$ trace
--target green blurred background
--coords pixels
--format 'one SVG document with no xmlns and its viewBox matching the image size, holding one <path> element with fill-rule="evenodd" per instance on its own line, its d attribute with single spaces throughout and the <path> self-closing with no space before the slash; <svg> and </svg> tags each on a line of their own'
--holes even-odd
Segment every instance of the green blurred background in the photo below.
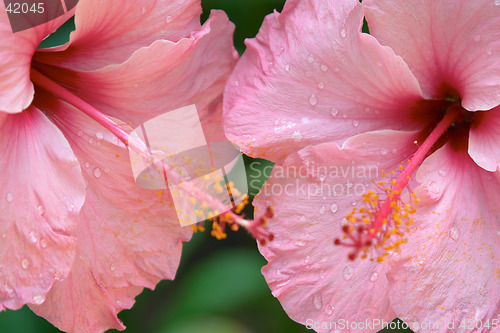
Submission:
<svg viewBox="0 0 500 333">
<path fill-rule="evenodd" d="M 119 316 L 127 327 L 126 332 L 177 333 L 248 333 L 252 332 L 267 333 L 289 333 L 311 332 L 303 326 L 294 322 L 287 317 L 280 304 L 272 295 L 260 271 L 266 262 L 259 253 L 255 242 L 244 230 L 236 233 L 230 232 L 226 240 L 218 241 L 210 236 L 209 232 L 195 234 L 191 242 L 185 244 L 179 269 L 175 281 L 162 281 L 154 291 L 146 290 L 137 297 L 135 306 L 130 310 L 121 312 Z M 244 51 L 244 39 L 255 36 L 265 16 L 275 10 L 281 11 L 285 0 L 202 0 L 204 12 L 202 21 L 206 20 L 211 9 L 223 9 L 236 26 L 234 41 L 236 48 L 240 54 Z M 59 331 L 42 318 L 36 316 L 25 306 L 20 311 L 8 311 L 0 313 L 0 333 L 51 333 Z M 57 33 L 42 42 L 42 47 L 57 45 L 66 41 L 70 31 L 74 29 L 74 23 L 70 20 Z M 254 180 L 250 190 L 254 195 L 265 179 L 261 177 L 256 187 L 255 180 L 259 175 L 250 173 L 258 166 L 262 168 L 271 165 L 270 162 L 246 158 L 246 164 L 255 163 L 252 168 L 246 168 L 250 178 Z M 412 332 L 408 330 L 400 332 Z"/>
</svg>

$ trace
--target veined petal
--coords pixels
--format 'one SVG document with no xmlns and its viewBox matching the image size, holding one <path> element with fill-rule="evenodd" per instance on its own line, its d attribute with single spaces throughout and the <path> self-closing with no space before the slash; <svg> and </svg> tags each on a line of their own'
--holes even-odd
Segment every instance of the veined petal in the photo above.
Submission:
<svg viewBox="0 0 500 333">
<path fill-rule="evenodd" d="M 1 176 L 0 181 L 0 232 L 0 311 L 6 308 L 17 309 L 27 303 L 41 303 L 55 279 L 63 279 L 68 275 L 75 255 L 75 230 L 78 220 L 78 214 L 85 197 L 85 187 L 79 164 L 63 134 L 36 108 L 31 107 L 20 114 L 5 116 L 0 129 L 0 150 L 2 154 L 0 161 Z"/>
<path fill-rule="evenodd" d="M 162 192 L 141 189 L 136 185 L 132 172 L 127 149 L 116 138 L 95 122 L 71 107 L 52 100 L 46 107 L 53 121 L 57 123 L 70 142 L 77 157 L 82 163 L 83 175 L 87 184 L 87 196 L 80 215 L 80 222 L 77 229 L 78 242 L 75 261 L 70 274 L 65 280 L 55 283 L 43 304 L 30 307 L 36 312 L 64 331 L 79 332 L 102 332 L 110 328 L 125 329 L 117 317 L 119 311 L 132 307 L 135 298 L 145 287 L 153 289 L 161 279 L 173 279 L 180 259 L 182 242 L 190 239 L 191 228 L 180 228 L 169 191 Z"/>
<path fill-rule="evenodd" d="M 0 50 L 0 111 L 10 113 L 18 113 L 25 109 L 31 104 L 34 93 L 34 89 L 30 79 L 30 67 L 33 54 L 41 41 L 61 25 L 71 16 L 73 12 L 69 12 L 60 17 L 49 22 L 27 30 L 13 33 L 4 6 L 2 2 L 0 13 L 0 39 L 2 43 Z"/>
<path fill-rule="evenodd" d="M 395 55 L 391 49 L 381 46 L 372 36 L 360 33 L 363 17 L 362 8 L 358 1 L 352 0 L 330 1 L 306 0 L 302 1 L 287 1 L 282 13 L 275 13 L 267 16 L 257 38 L 247 41 L 247 50 L 237 65 L 227 84 L 224 99 L 224 118 L 226 134 L 231 141 L 241 146 L 243 151 L 252 156 L 267 158 L 280 163 L 289 155 L 310 144 L 334 141 L 339 143 L 356 134 L 378 129 L 415 129 L 408 116 L 409 107 L 421 97 L 419 85 L 403 60 Z"/>
<path fill-rule="evenodd" d="M 476 114 L 481 116 L 481 120 L 478 126 L 470 128 L 469 141 L 469 154 L 476 163 L 487 171 L 498 171 L 500 166 L 500 107 L 497 107 L 481 114 Z"/>
<path fill-rule="evenodd" d="M 37 53 L 36 60 L 47 64 L 79 70 L 93 70 L 112 64 L 118 64 L 127 60 L 136 50 L 148 46 L 157 40 L 169 40 L 175 42 L 182 38 L 189 37 L 193 31 L 199 30 L 201 9 L 200 0 L 178 0 L 166 1 L 132 0 L 110 1 L 80 0 L 76 8 L 75 21 L 76 30 L 71 34 L 69 43 L 58 48 L 46 50 Z"/>
<path fill-rule="evenodd" d="M 417 174 L 417 179 L 422 185 L 413 191 L 422 200 L 416 207 L 414 230 L 409 234 L 408 243 L 401 247 L 400 258 L 392 264 L 389 276 L 391 284 L 391 303 L 398 316 L 408 323 L 434 323 L 440 327 L 436 332 L 489 332 L 490 328 L 483 326 L 487 322 L 497 318 L 500 308 L 500 291 L 499 276 L 500 268 L 498 257 L 500 250 L 500 216 L 497 208 L 500 201 L 500 174 L 486 171 L 478 167 L 465 152 L 455 152 L 447 144 L 424 161 Z M 455 326 L 451 328 L 446 326 L 454 321 Z"/>
<path fill-rule="evenodd" d="M 464 108 L 472 111 L 490 109 L 500 104 L 500 59 L 498 55 L 500 51 L 500 7 L 495 0 L 480 0 L 476 1 L 460 0 L 445 0 L 425 1 L 415 0 L 403 1 L 381 0 L 367 0 L 363 2 L 371 34 L 384 45 L 388 45 L 403 58 L 418 79 L 424 93 L 428 98 L 443 97 L 440 89 L 444 83 L 454 89 L 460 94 Z"/>
<path fill-rule="evenodd" d="M 379 131 L 360 135 L 347 140 L 341 149 L 334 143 L 326 143 L 308 147 L 289 157 L 282 166 L 275 166 L 270 178 L 256 199 L 257 214 L 270 206 L 275 216 L 267 222 L 268 229 L 276 236 L 273 240 L 260 247 L 260 251 L 269 262 L 262 271 L 273 293 L 280 301 L 285 310 L 291 318 L 303 324 L 339 322 L 340 319 L 359 322 L 370 321 L 374 319 L 389 321 L 395 317 L 389 302 L 385 265 L 369 260 L 352 261 L 347 258 L 350 248 L 334 245 L 334 239 L 342 237 L 342 226 L 346 216 L 357 205 L 362 205 L 362 194 L 377 187 L 372 181 L 381 177 L 382 171 L 394 169 L 416 149 L 413 142 L 417 132 Z M 325 327 L 314 327 L 319 332 L 332 332 L 336 327 Z M 368 329 L 351 331 L 374 331 Z M 386 150 L 381 153 L 381 147 Z"/>
<path fill-rule="evenodd" d="M 221 95 L 226 80 L 238 58 L 232 45 L 232 34 L 234 27 L 223 12 L 215 11 L 199 32 L 194 33 L 191 37 L 181 39 L 178 43 L 162 40 L 155 41 L 151 46 L 138 50 L 123 64 L 111 65 L 99 70 L 85 72 L 64 70 L 60 68 L 44 66 L 40 64 L 36 68 L 59 83 L 65 86 L 78 96 L 104 113 L 135 125 L 172 110 L 192 104 L 196 104 L 201 120 L 208 117 L 214 112 L 210 105 Z"/>
</svg>

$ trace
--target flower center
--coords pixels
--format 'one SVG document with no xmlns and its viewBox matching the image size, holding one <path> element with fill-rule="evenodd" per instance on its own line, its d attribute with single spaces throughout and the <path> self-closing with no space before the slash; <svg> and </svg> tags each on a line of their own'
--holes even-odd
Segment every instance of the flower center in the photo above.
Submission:
<svg viewBox="0 0 500 333">
<path fill-rule="evenodd" d="M 389 253 L 398 250 L 400 245 L 406 242 L 404 235 L 413 220 L 411 216 L 416 210 L 412 208 L 411 201 L 418 203 L 418 199 L 413 199 L 414 195 L 410 194 L 410 203 L 404 204 L 401 199 L 402 192 L 406 188 L 411 177 L 427 156 L 439 147 L 440 141 L 446 134 L 467 121 L 467 112 L 457 104 L 453 104 L 446 109 L 442 118 L 422 142 L 417 150 L 406 163 L 400 165 L 401 172 L 396 179 L 380 181 L 376 183 L 382 193 L 378 194 L 373 190 L 362 196 L 365 207 L 352 209 L 354 210 L 346 216 L 347 223 L 342 227 L 343 239 L 335 239 L 334 244 L 353 248 L 349 255 L 349 259 L 354 260 L 361 254 L 362 259 L 366 258 L 371 248 L 375 248 L 378 255 L 377 260 L 382 262 Z"/>
</svg>

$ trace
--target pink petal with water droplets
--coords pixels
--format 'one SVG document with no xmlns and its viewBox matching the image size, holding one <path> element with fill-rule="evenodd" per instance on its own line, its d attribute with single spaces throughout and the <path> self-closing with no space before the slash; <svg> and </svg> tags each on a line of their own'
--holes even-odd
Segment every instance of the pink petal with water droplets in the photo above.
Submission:
<svg viewBox="0 0 500 333">
<path fill-rule="evenodd" d="M 440 97 L 440 87 L 446 83 L 460 94 L 463 106 L 469 110 L 487 110 L 500 104 L 500 56 L 500 8 L 494 0 L 479 0 L 475 1 L 461 0 L 451 1 L 447 0 L 425 1 L 415 0 L 403 1 L 381 0 L 366 0 L 363 4 L 371 34 L 384 45 L 388 45 L 403 58 L 419 81 L 423 91 L 428 98 Z"/>
<path fill-rule="evenodd" d="M 476 115 L 481 117 L 478 126 L 471 126 L 469 137 L 469 154 L 477 164 L 486 170 L 491 171 L 498 171 L 500 166 L 500 107 L 498 107 L 486 112 L 479 113 Z"/>
<path fill-rule="evenodd" d="M 76 30 L 72 33 L 68 44 L 46 52 L 39 52 L 35 58 L 38 61 L 57 66 L 81 70 L 91 70 L 101 68 L 107 65 L 123 63 L 137 50 L 148 46 L 157 40 L 169 40 L 175 42 L 184 37 L 189 37 L 193 31 L 199 30 L 201 9 L 200 0 L 180 0 L 166 1 L 132 0 L 108 1 L 80 0 L 76 8 L 75 21 Z"/>
<path fill-rule="evenodd" d="M 154 117 L 187 105 L 196 104 L 200 117 L 203 121 L 214 112 L 212 102 L 221 95 L 226 80 L 235 64 L 237 56 L 232 45 L 232 33 L 234 27 L 223 12 L 215 11 L 200 31 L 194 33 L 191 37 L 182 39 L 177 43 L 162 40 L 156 41 L 149 47 L 138 50 L 124 64 L 108 66 L 100 70 L 85 72 L 66 71 L 60 68 L 38 67 L 40 71 L 65 86 L 81 98 L 105 114 L 118 118 L 126 122 L 131 122 L 134 127 Z"/>
<path fill-rule="evenodd" d="M 77 229 L 78 242 L 76 256 L 71 273 L 65 280 L 56 282 L 42 305 L 31 307 L 37 314 L 43 316 L 62 330 L 74 332 L 102 332 L 110 328 L 125 329 L 117 317 L 119 311 L 132 307 L 135 298 L 145 287 L 153 289 L 161 279 L 173 279 L 180 259 L 182 241 L 190 239 L 191 228 L 180 228 L 169 191 L 144 190 L 138 187 L 133 177 L 127 149 L 112 135 L 103 128 L 73 108 L 52 102 L 45 106 L 51 110 L 50 117 L 60 125 L 82 165 L 83 175 L 87 184 L 87 196 L 80 215 L 81 220 Z"/>
<path fill-rule="evenodd" d="M 70 12 L 60 17 L 45 24 L 23 31 L 13 33 L 7 16 L 7 12 L 3 9 L 4 4 L 2 2 L 0 14 L 0 39 L 2 43 L 0 50 L 0 111 L 11 113 L 18 113 L 25 109 L 31 104 L 34 93 L 34 89 L 30 79 L 30 68 L 32 57 L 36 49 L 42 40 L 64 23 L 71 16 Z"/>
<path fill-rule="evenodd" d="M 363 16 L 361 4 L 354 0 L 331 1 L 308 0 L 304 1 L 287 1 L 282 13 L 274 13 L 267 16 L 256 38 L 247 41 L 247 49 L 227 83 L 224 101 L 224 118 L 226 134 L 231 141 L 241 146 L 243 151 L 250 155 L 270 159 L 275 162 L 281 162 L 289 155 L 310 144 L 333 141 L 340 143 L 347 138 L 360 133 L 380 129 L 415 129 L 408 116 L 409 107 L 421 97 L 419 85 L 405 63 L 390 49 L 382 46 L 371 36 L 360 32 Z"/>
<path fill-rule="evenodd" d="M 398 316 L 406 322 L 435 323 L 441 328 L 435 332 L 471 332 L 469 325 L 478 325 L 476 332 L 490 332 L 487 328 L 481 329 L 480 325 L 497 318 L 500 308 L 499 260 L 500 246 L 500 216 L 497 208 L 500 201 L 500 174 L 486 171 L 478 167 L 465 152 L 455 152 L 447 144 L 424 161 L 417 174 L 417 180 L 423 184 L 413 191 L 422 201 L 416 205 L 415 223 L 408 237 L 408 243 L 401 246 L 400 259 L 392 263 L 389 278 L 391 285 L 391 303 Z M 455 322 L 455 328 L 447 330 L 445 324 Z"/>
<path fill-rule="evenodd" d="M 314 322 L 336 322 L 341 319 L 360 322 L 374 319 L 390 321 L 395 317 L 389 302 L 389 286 L 386 277 L 386 266 L 373 261 L 359 259 L 352 261 L 347 258 L 350 248 L 333 245 L 334 239 L 343 237 L 341 229 L 345 216 L 356 206 L 362 205 L 362 194 L 377 187 L 372 181 L 380 179 L 382 170 L 393 170 L 416 149 L 413 141 L 418 133 L 411 132 L 379 131 L 360 135 L 347 140 L 341 149 L 334 143 L 326 143 L 308 147 L 289 157 L 282 166 L 275 166 L 271 176 L 256 199 L 257 215 L 271 206 L 275 216 L 268 221 L 268 228 L 275 236 L 273 240 L 260 247 L 260 251 L 269 262 L 263 269 L 263 273 L 273 293 L 280 301 L 285 310 L 292 319 L 307 325 L 308 319 Z M 319 332 L 332 332 L 327 329 L 315 329 Z"/>
<path fill-rule="evenodd" d="M 38 303 L 43 301 L 55 278 L 63 278 L 69 273 L 75 254 L 75 230 L 78 219 L 78 214 L 85 197 L 84 183 L 79 165 L 66 140 L 58 129 L 37 108 L 31 107 L 23 113 L 5 116 L 0 129 L 0 150 L 2 154 L 0 161 L 1 176 L 0 181 L 0 258 L 0 311 L 6 308 L 17 309 L 26 303 Z"/>
</svg>

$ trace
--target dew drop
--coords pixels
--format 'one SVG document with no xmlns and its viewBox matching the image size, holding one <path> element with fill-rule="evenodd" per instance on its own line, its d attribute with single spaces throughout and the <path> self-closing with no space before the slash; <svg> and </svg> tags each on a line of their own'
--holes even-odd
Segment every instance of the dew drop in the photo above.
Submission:
<svg viewBox="0 0 500 333">
<path fill-rule="evenodd" d="M 334 203 L 334 205 L 333 203 L 330 207 L 330 209 L 332 213 L 336 213 L 338 210 L 338 205 Z"/>
<path fill-rule="evenodd" d="M 351 204 L 353 205 L 351 206 L 356 206 L 357 204 L 356 200 L 355 202 L 354 200 Z"/>
<path fill-rule="evenodd" d="M 440 170 L 439 169 L 438 174 L 443 177 L 446 176 L 446 171 L 444 170 Z"/>
<path fill-rule="evenodd" d="M 353 121 L 352 123 L 353 127 L 358 127 L 359 126 L 359 122 L 357 120 L 353 120 Z"/>
<path fill-rule="evenodd" d="M 38 240 L 34 231 L 31 231 L 28 236 L 30 242 L 32 243 L 36 243 Z"/>
<path fill-rule="evenodd" d="M 323 306 L 323 304 L 322 299 L 320 295 L 317 295 L 313 297 L 312 301 L 315 309 L 317 310 L 321 310 Z"/>
<path fill-rule="evenodd" d="M 345 38 L 347 35 L 346 29 L 343 25 L 340 30 L 340 34 L 342 38 Z"/>
<path fill-rule="evenodd" d="M 493 52 L 491 48 L 487 50 L 487 54 L 490 55 L 492 55 Z"/>
<path fill-rule="evenodd" d="M 388 151 L 386 148 L 382 148 L 380 151 L 381 155 L 387 155 Z"/>
<path fill-rule="evenodd" d="M 393 148 L 392 150 L 391 148 L 391 153 L 394 154 L 396 154 L 398 150 L 396 149 L 398 148 Z"/>
<path fill-rule="evenodd" d="M 324 175 L 320 175 L 322 176 L 319 176 L 320 181 L 323 182 L 326 178 L 326 176 Z"/>
<path fill-rule="evenodd" d="M 333 117 L 334 117 L 338 116 L 339 112 L 339 110 L 335 108 L 332 108 L 330 112 Z"/>
<path fill-rule="evenodd" d="M 24 258 L 21 262 L 21 266 L 23 269 L 27 269 L 28 268 L 30 264 L 29 260 L 25 258 L 25 260 Z"/>
<path fill-rule="evenodd" d="M 320 214 L 324 214 L 326 209 L 324 208 L 326 207 L 322 206 L 319 211 Z"/>
<path fill-rule="evenodd" d="M 323 89 L 325 86 L 324 82 L 319 82 L 318 87 L 319 89 Z"/>
<path fill-rule="evenodd" d="M 495 0 L 494 3 L 494 4 L 498 6 L 499 4 L 500 6 L 500 0 Z"/>
<path fill-rule="evenodd" d="M 343 278 L 347 281 L 348 281 L 352 278 L 354 274 L 354 269 L 350 266 L 348 265 L 344 268 L 343 273 Z"/>
<path fill-rule="evenodd" d="M 168 23 L 172 22 L 173 19 L 172 16 L 168 16 L 165 18 L 165 22 Z"/>
<path fill-rule="evenodd" d="M 89 162 L 85 162 L 85 167 L 89 168 L 90 167 L 90 163 Z"/>
<path fill-rule="evenodd" d="M 39 295 L 35 295 L 32 300 L 34 304 L 38 305 L 42 304 L 45 300 L 45 296 L 41 294 L 37 294 Z"/>
<path fill-rule="evenodd" d="M 312 94 L 309 98 L 309 103 L 313 106 L 315 106 L 318 102 L 318 100 L 315 94 Z"/>
<path fill-rule="evenodd" d="M 43 216 L 43 215 L 45 212 L 44 207 L 41 205 L 40 204 L 37 208 L 37 209 L 39 213 L 39 214 Z"/>
<path fill-rule="evenodd" d="M 7 202 L 12 202 L 13 200 L 13 194 L 11 193 L 7 193 L 6 198 Z"/>
<path fill-rule="evenodd" d="M 305 76 L 309 78 L 313 76 L 311 75 L 313 75 L 311 71 L 307 71 L 305 74 Z"/>
<path fill-rule="evenodd" d="M 146 8 L 144 7 L 141 8 L 141 13 L 144 14 L 146 13 Z"/>
<path fill-rule="evenodd" d="M 110 267 L 110 271 L 113 271 L 111 272 L 115 271 L 116 268 L 114 264 L 111 264 Z"/>
<path fill-rule="evenodd" d="M 290 65 L 288 64 L 285 65 L 285 69 L 288 73 L 290 69 Z"/>
<path fill-rule="evenodd" d="M 314 61 L 314 56 L 311 54 L 310 54 L 307 59 L 307 60 L 309 63 L 313 63 Z"/>
<path fill-rule="evenodd" d="M 334 70 L 337 74 L 340 70 L 337 66 Z"/>
<path fill-rule="evenodd" d="M 311 260 L 310 256 L 306 256 L 306 257 L 304 261 L 304 262 L 306 265 L 310 263 L 311 261 Z"/>
<path fill-rule="evenodd" d="M 452 240 L 457 241 L 459 237 L 459 234 L 458 230 L 454 227 L 452 227 L 449 232 L 449 235 Z"/>
<path fill-rule="evenodd" d="M 83 131 L 79 130 L 77 133 L 78 137 L 82 137 L 84 135 Z"/>
<path fill-rule="evenodd" d="M 96 178 L 100 178 L 102 174 L 101 170 L 99 168 L 95 168 L 93 172 L 93 173 Z"/>
<path fill-rule="evenodd" d="M 335 308 L 335 307 L 331 305 L 327 305 L 329 306 L 326 306 L 325 312 L 327 315 L 331 315 L 334 312 Z"/>
<path fill-rule="evenodd" d="M 95 142 L 94 141 L 93 138 L 90 138 L 88 142 L 91 144 Z"/>
<path fill-rule="evenodd" d="M 298 240 L 295 244 L 297 246 L 302 247 L 306 245 L 306 241 L 302 240 Z"/>
<path fill-rule="evenodd" d="M 41 239 L 40 242 L 41 247 L 43 248 L 47 248 L 48 244 L 47 240 L 45 239 Z"/>
<path fill-rule="evenodd" d="M 323 63 L 320 67 L 320 69 L 324 72 L 326 72 L 328 70 L 328 66 L 324 64 Z"/>
<path fill-rule="evenodd" d="M 378 273 L 375 272 L 371 275 L 370 280 L 371 282 L 375 282 L 378 278 Z"/>
<path fill-rule="evenodd" d="M 104 137 L 103 133 L 99 132 L 97 132 L 96 135 L 97 139 L 101 140 L 105 138 Z"/>
</svg>

